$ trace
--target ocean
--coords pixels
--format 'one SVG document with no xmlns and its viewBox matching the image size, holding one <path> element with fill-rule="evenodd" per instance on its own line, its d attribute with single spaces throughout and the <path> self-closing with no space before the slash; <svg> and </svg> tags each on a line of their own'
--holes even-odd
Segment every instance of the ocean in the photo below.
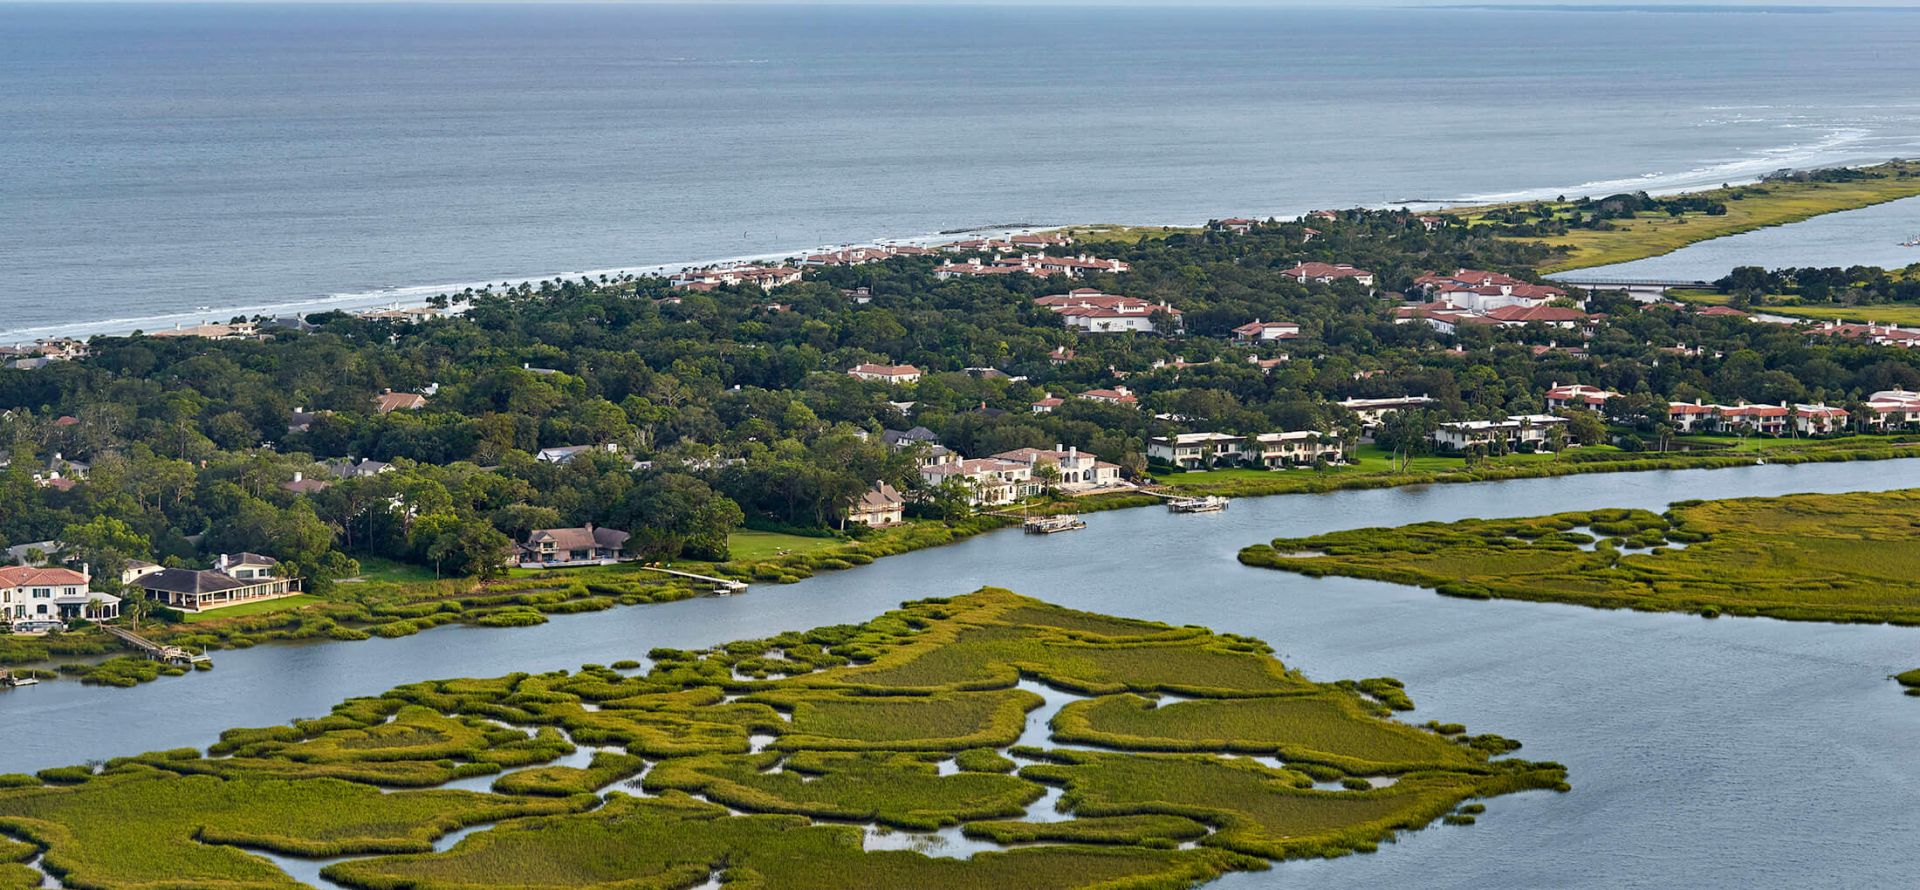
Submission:
<svg viewBox="0 0 1920 890">
<path fill-rule="evenodd" d="M 1904 11 L 1653 11 L 1294 8 L 863 7 L 590 5 L 0 4 L 0 340 L 167 326 L 248 313 L 380 304 L 474 284 L 808 249 L 826 245 L 1015 223 L 1191 223 L 1225 215 L 1292 215 L 1312 208 L 1673 189 L 1750 178 L 1773 169 L 1920 155 L 1920 14 Z"/>
</svg>

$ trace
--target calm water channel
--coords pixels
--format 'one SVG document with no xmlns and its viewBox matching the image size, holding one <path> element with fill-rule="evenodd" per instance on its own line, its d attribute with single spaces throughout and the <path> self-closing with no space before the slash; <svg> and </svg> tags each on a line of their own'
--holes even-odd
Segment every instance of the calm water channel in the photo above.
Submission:
<svg viewBox="0 0 1920 890">
<path fill-rule="evenodd" d="M 1567 606 L 1450 600 L 1423 590 L 1244 568 L 1232 560 L 1238 547 L 1268 538 L 1371 525 L 1620 506 L 1657 508 L 1678 499 L 1920 487 L 1920 460 L 1579 477 L 1240 500 L 1225 514 L 1174 517 L 1154 508 L 1097 514 L 1084 532 L 1039 538 L 1004 532 L 786 586 L 758 586 L 749 594 L 562 617 L 529 629 L 443 628 L 405 639 L 258 648 L 217 654 L 218 670 L 123 691 L 59 682 L 0 694 L 0 772 L 29 770 L 154 749 L 207 745 L 222 728 L 271 724 L 324 713 L 337 701 L 413 680 L 564 668 L 643 655 L 651 646 L 692 647 L 823 624 L 861 621 L 906 599 L 999 585 L 1075 607 L 1257 635 L 1316 680 L 1387 675 L 1403 678 L 1420 707 L 1412 718 L 1451 721 L 1524 740 L 1523 755 L 1570 766 L 1572 794 L 1535 793 L 1495 799 L 1476 827 L 1427 829 L 1369 856 L 1280 865 L 1270 872 L 1228 876 L 1219 888 L 1294 887 L 1883 887 L 1919 885 L 1920 701 L 1902 696 L 1887 675 L 1920 664 L 1920 630 L 1601 611 Z"/>
</svg>

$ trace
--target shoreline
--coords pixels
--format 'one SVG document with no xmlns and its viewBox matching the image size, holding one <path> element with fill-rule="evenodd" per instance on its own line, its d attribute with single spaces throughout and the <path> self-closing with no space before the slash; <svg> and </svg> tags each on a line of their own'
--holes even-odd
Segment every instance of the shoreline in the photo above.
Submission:
<svg viewBox="0 0 1920 890">
<path fill-rule="evenodd" d="M 1455 472 L 1360 475 L 1276 473 L 1268 485 L 1236 483 L 1182 489 L 1181 494 L 1214 494 L 1235 498 L 1262 498 L 1436 485 L 1515 481 L 1591 474 L 1734 469 L 1757 465 L 1753 455 L 1732 456 L 1704 453 L 1698 458 L 1670 455 L 1645 459 L 1535 464 Z M 847 539 L 827 550 L 721 563 L 682 562 L 681 567 L 759 584 L 791 585 L 820 573 L 852 570 L 884 558 L 956 544 L 990 533 L 1015 528 L 1016 520 L 988 512 L 960 521 L 931 521 L 899 527 L 898 535 Z M 251 648 L 257 644 L 330 644 L 411 635 L 446 624 L 486 624 L 475 614 L 444 619 L 397 622 L 393 632 L 353 630 L 359 636 L 297 635 L 283 630 L 302 626 L 301 617 L 328 613 L 330 602 L 272 613 L 232 616 L 233 626 L 182 623 L 159 635 L 163 642 L 184 635 L 201 635 L 203 651 Z M 582 595 L 551 603 L 551 614 L 670 602 L 701 596 L 670 581 L 656 583 L 646 599 L 629 602 L 594 589 L 630 573 L 574 569 L 500 578 L 491 589 L 474 579 L 446 579 L 432 584 L 472 585 L 452 600 L 488 602 L 524 589 L 580 589 Z M 1871 450 L 1837 448 L 1798 453 L 1766 453 L 1764 463 L 1778 465 L 1920 459 L 1920 442 L 1908 439 Z M 1162 506 L 1165 500 L 1141 493 L 1113 492 L 1042 504 L 1040 509 L 1082 514 Z M 15 670 L 49 679 L 61 676 L 48 668 L 98 658 L 109 661 L 126 654 L 116 649 L 79 658 L 67 657 L 9 665 Z M 124 688 L 138 684 L 107 682 L 90 684 Z M 440 601 L 426 598 L 410 605 Z M 669 591 L 680 591 L 679 595 L 658 596 Z M 217 632 L 218 640 L 203 639 Z"/>
<path fill-rule="evenodd" d="M 455 295 L 464 290 L 585 278 L 670 275 L 685 270 L 721 265 L 768 262 L 850 247 L 877 245 L 930 246 L 970 238 L 1004 238 L 1019 234 L 1101 227 L 1192 229 L 1205 225 L 1205 221 L 1149 223 L 990 224 L 974 228 L 945 229 L 932 233 L 693 260 L 614 265 L 600 268 L 540 274 L 509 273 L 495 279 L 404 285 L 275 300 L 257 300 L 239 305 L 98 320 L 37 325 L 0 330 L 0 343 L 46 339 L 130 335 L 136 331 L 151 333 L 182 325 L 222 322 L 237 316 L 266 317 L 327 312 L 423 307 L 431 297 Z M 1568 188 L 1546 188 L 1432 199 L 1416 199 L 1353 205 L 1364 210 L 1457 211 L 1544 199 L 1549 195 L 1594 197 L 1632 189 L 1633 184 L 1667 175 L 1654 173 L 1628 179 L 1596 180 Z M 1716 191 L 1717 184 L 1689 181 L 1727 166 L 1705 166 L 1677 175 L 1672 185 L 1645 189 L 1650 195 L 1663 196 Z M 1884 164 L 1888 160 L 1860 158 L 1796 169 L 1864 168 Z M 1757 184 L 1770 170 L 1754 169 L 1719 182 L 1736 186 Z M 1312 209 L 1254 214 L 1255 218 L 1297 221 Z M 1773 224 L 1783 225 L 1855 207 L 1847 207 Z M 1549 274 L 1559 274 L 1586 266 L 1555 266 Z M 1745 168 L 1756 164 L 1750 160 L 1729 163 Z M 1741 232 L 1727 232 L 1713 237 L 1724 237 Z"/>
</svg>

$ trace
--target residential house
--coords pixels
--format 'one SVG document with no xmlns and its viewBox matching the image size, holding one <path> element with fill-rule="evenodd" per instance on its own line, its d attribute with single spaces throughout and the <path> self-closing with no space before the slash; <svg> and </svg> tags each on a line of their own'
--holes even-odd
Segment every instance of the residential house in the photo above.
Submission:
<svg viewBox="0 0 1920 890">
<path fill-rule="evenodd" d="M 958 458 L 957 454 L 942 444 L 935 433 L 923 426 L 917 426 L 907 431 L 883 430 L 882 441 L 896 451 L 915 449 L 919 451 L 919 465 L 924 466 L 949 462 Z"/>
<path fill-rule="evenodd" d="M 289 414 L 288 433 L 302 433 L 307 432 L 315 421 L 322 416 L 333 413 L 328 411 L 308 411 L 301 407 L 296 407 Z"/>
<path fill-rule="evenodd" d="M 893 385 L 915 383 L 922 375 L 922 371 L 914 365 L 887 365 L 868 363 L 862 363 L 848 370 L 847 374 L 861 380 L 887 383 Z"/>
<path fill-rule="evenodd" d="M 898 490 L 883 480 L 875 483 L 873 487 L 851 503 L 846 521 L 874 528 L 881 528 L 901 524 L 904 520 L 904 499 Z"/>
<path fill-rule="evenodd" d="M 1298 324 L 1278 321 L 1262 321 L 1257 320 L 1233 329 L 1234 338 L 1237 343 L 1251 344 L 1298 338 L 1301 330 Z"/>
<path fill-rule="evenodd" d="M 1031 402 L 1031 412 L 1038 414 L 1050 413 L 1065 403 L 1064 399 L 1053 396 L 1049 391 L 1042 399 Z"/>
<path fill-rule="evenodd" d="M 15 632 L 28 633 L 59 629 L 68 621 L 77 619 L 108 620 L 118 617 L 121 602 L 118 597 L 89 590 L 90 576 L 84 572 L 62 567 L 4 566 L 0 568 L 0 624 Z"/>
<path fill-rule="evenodd" d="M 326 466 L 327 470 L 337 478 L 346 479 L 371 477 L 393 470 L 392 464 L 370 459 L 363 459 L 356 463 L 351 458 L 328 461 Z"/>
<path fill-rule="evenodd" d="M 1227 231 L 1242 235 L 1250 233 L 1259 224 L 1258 220 L 1243 218 L 1227 218 L 1209 222 L 1209 228 Z"/>
<path fill-rule="evenodd" d="M 1246 451 L 1246 459 L 1259 461 L 1262 465 L 1270 469 L 1314 464 L 1322 460 L 1338 462 L 1346 459 L 1345 443 L 1339 435 L 1310 430 L 1263 433 L 1254 436 Z"/>
<path fill-rule="evenodd" d="M 720 267 L 683 271 L 670 279 L 670 286 L 699 291 L 709 291 L 723 285 L 744 284 L 755 286 L 764 291 L 800 281 L 803 277 L 803 270 L 794 267 L 745 265 Z"/>
<path fill-rule="evenodd" d="M 281 484 L 282 489 L 298 495 L 316 494 L 330 487 L 330 483 L 321 480 L 305 478 L 304 473 L 296 470 L 291 481 Z"/>
<path fill-rule="evenodd" d="M 1138 399 L 1129 389 L 1123 386 L 1117 386 L 1112 388 L 1102 388 L 1090 389 L 1079 394 L 1079 398 L 1090 401 L 1130 408 L 1138 408 Z"/>
<path fill-rule="evenodd" d="M 1828 435 L 1848 429 L 1852 423 L 1851 415 L 1843 409 L 1818 404 L 1780 405 L 1758 404 L 1718 405 L 1696 402 L 1670 402 L 1668 414 L 1670 423 L 1681 433 L 1714 433 L 1727 434 L 1750 433 L 1772 436 L 1786 435 L 1790 432 L 1803 435 Z"/>
<path fill-rule="evenodd" d="M 1501 420 L 1481 420 L 1440 423 L 1430 438 L 1436 445 L 1447 450 L 1464 451 L 1477 446 L 1490 449 L 1503 446 L 1510 450 L 1524 450 L 1540 446 L 1548 441 L 1552 430 L 1562 427 L 1568 422 L 1566 418 L 1550 415 L 1533 414 L 1529 415 L 1513 415 Z"/>
<path fill-rule="evenodd" d="M 844 266 L 853 266 L 882 261 L 891 257 L 893 253 L 883 248 L 875 247 L 853 247 L 821 254 L 807 256 L 798 261 L 798 265 L 805 267 Z"/>
<path fill-rule="evenodd" d="M 1581 384 L 1560 385 L 1556 382 L 1545 392 L 1545 404 L 1548 411 L 1570 408 L 1576 408 L 1599 411 L 1609 400 L 1620 397 L 1619 393 Z"/>
<path fill-rule="evenodd" d="M 423 322 L 446 314 L 443 310 L 428 306 L 403 307 L 396 303 L 385 309 L 368 310 L 359 313 L 359 317 L 365 319 L 395 321 L 410 324 Z"/>
<path fill-rule="evenodd" d="M 300 580 L 278 576 L 278 560 L 252 553 L 221 555 L 211 570 L 168 568 L 150 572 L 134 579 L 133 586 L 143 591 L 147 597 L 171 608 L 194 612 L 207 611 L 237 604 L 294 595 L 300 591 Z"/>
<path fill-rule="evenodd" d="M 1880 430 L 1913 428 L 1920 425 L 1920 392 L 1896 390 L 1874 392 L 1864 404 L 1868 415 L 1865 422 Z"/>
<path fill-rule="evenodd" d="M 1425 395 L 1385 398 L 1347 398 L 1338 403 L 1341 407 L 1354 413 L 1359 419 L 1363 429 L 1370 432 L 1380 426 L 1385 416 L 1402 410 L 1424 408 L 1434 404 L 1434 400 Z"/>
<path fill-rule="evenodd" d="M 1189 470 L 1239 462 L 1244 456 L 1247 437 L 1213 432 L 1195 432 L 1149 438 L 1147 445 L 1147 454 L 1150 459 Z"/>
<path fill-rule="evenodd" d="M 1069 327 L 1089 333 L 1117 333 L 1126 332 L 1153 333 L 1157 330 L 1153 319 L 1156 314 L 1167 316 L 1178 327 L 1181 312 L 1165 303 L 1156 303 L 1135 298 L 1101 293 L 1092 289 L 1077 289 L 1067 294 L 1044 296 L 1036 299 L 1034 304 L 1052 309 Z"/>
<path fill-rule="evenodd" d="M 1063 232 L 1038 232 L 1012 235 L 1009 240 L 1015 248 L 1047 250 L 1052 248 L 1072 246 L 1073 240 L 1071 236 Z"/>
<path fill-rule="evenodd" d="M 538 461 L 557 464 L 564 464 L 584 454 L 598 450 L 603 450 L 610 453 L 618 453 L 620 449 L 617 443 L 608 443 L 600 446 L 584 445 L 559 446 L 540 449 L 535 456 Z"/>
<path fill-rule="evenodd" d="M 235 340 L 259 337 L 255 324 L 248 322 L 243 322 L 223 324 L 210 322 L 202 325 L 188 326 L 177 324 L 174 329 L 154 332 L 148 332 L 147 336 L 163 338 L 184 338 L 193 337 L 214 340 Z"/>
<path fill-rule="evenodd" d="M 1809 333 L 1819 336 L 1838 337 L 1863 341 L 1868 343 L 1906 348 L 1920 348 L 1920 329 L 1906 328 L 1890 325 L 1846 323 L 1835 323 L 1829 322 L 1810 328 Z"/>
<path fill-rule="evenodd" d="M 1012 503 L 1028 490 L 1031 483 L 1031 468 L 1026 464 L 994 458 L 957 460 L 925 466 L 919 469 L 920 477 L 929 485 L 938 486 L 953 480 L 966 487 L 968 503 L 974 506 L 1001 506 Z"/>
<path fill-rule="evenodd" d="M 1450 274 L 1426 273 L 1415 280 L 1415 285 L 1431 299 L 1446 303 L 1458 309 L 1479 313 L 1510 306 L 1530 307 L 1543 305 L 1553 299 L 1565 297 L 1566 292 L 1556 287 L 1531 283 L 1500 273 L 1461 268 Z"/>
<path fill-rule="evenodd" d="M 417 393 L 397 392 L 387 388 L 382 394 L 374 397 L 375 407 L 378 414 L 386 414 L 401 410 L 418 410 L 426 406 L 427 400 L 425 396 Z"/>
<path fill-rule="evenodd" d="M 1331 264 L 1319 262 L 1303 262 L 1280 273 L 1294 279 L 1297 283 L 1304 284 L 1314 283 L 1323 284 L 1331 284 L 1337 281 L 1350 280 L 1369 288 L 1374 286 L 1376 279 L 1375 273 L 1346 264 Z"/>
<path fill-rule="evenodd" d="M 631 534 L 619 530 L 597 527 L 590 523 L 582 527 L 533 530 L 518 548 L 518 562 L 522 568 L 550 568 L 595 565 L 607 565 L 633 559 L 624 550 Z"/>
<path fill-rule="evenodd" d="M 1506 327 L 1518 327 L 1530 324 L 1540 324 L 1567 329 L 1586 328 L 1591 322 L 1592 316 L 1573 308 L 1545 305 L 1522 306 L 1518 305 L 1508 305 L 1487 310 L 1479 314 Z"/>
<path fill-rule="evenodd" d="M 1844 409 L 1816 404 L 1796 404 L 1793 409 L 1793 424 L 1797 435 L 1812 436 L 1822 436 L 1835 434 L 1850 428 L 1852 420 L 1850 413 Z"/>
<path fill-rule="evenodd" d="M 1119 465 L 1099 461 L 1092 453 L 1080 452 L 1077 447 L 1068 447 L 1057 444 L 1053 450 L 1024 448 L 992 455 L 996 459 L 1024 464 L 1034 472 L 1044 465 L 1051 465 L 1059 469 L 1058 487 L 1063 490 L 1074 491 L 1111 487 L 1119 483 Z M 1034 487 L 1036 493 L 1041 486 L 1036 477 Z"/>
</svg>

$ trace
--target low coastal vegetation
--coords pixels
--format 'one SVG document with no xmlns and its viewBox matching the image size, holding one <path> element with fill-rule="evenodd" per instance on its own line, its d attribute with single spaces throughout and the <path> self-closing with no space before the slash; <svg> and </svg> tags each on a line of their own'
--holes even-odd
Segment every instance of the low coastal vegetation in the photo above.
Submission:
<svg viewBox="0 0 1920 890">
<path fill-rule="evenodd" d="M 389 579 L 375 575 L 350 583 L 338 583 L 327 598 L 299 597 L 259 602 L 260 609 L 223 610 L 191 616 L 192 620 L 148 621 L 139 632 L 159 643 L 200 651 L 245 648 L 269 641 L 358 640 L 407 636 L 450 623 L 504 628 L 537 625 L 553 615 L 598 611 L 619 606 L 676 601 L 708 593 L 711 584 L 652 572 L 635 563 L 564 570 L 518 570 L 501 579 Z M 985 515 L 948 521 L 920 520 L 856 537 L 758 534 L 740 558 L 720 562 L 678 561 L 670 564 L 683 570 L 751 583 L 793 583 L 820 572 L 850 568 L 883 557 L 947 543 L 1014 523 L 1007 517 Z M 120 649 L 120 644 L 97 627 L 83 626 L 65 633 L 36 636 L 0 634 L 0 666 L 39 664 L 59 659 L 58 674 L 27 668 L 18 673 L 48 677 L 67 674 L 94 685 L 129 687 L 165 676 L 180 676 L 188 670 L 132 656 L 97 659 Z"/>
<path fill-rule="evenodd" d="M 1239 553 L 1242 563 L 1318 576 L 1339 575 L 1422 585 L 1448 596 L 1566 602 L 1592 606 L 1823 621 L 1920 625 L 1920 490 L 1679 502 L 1664 514 L 1621 508 L 1517 519 L 1477 520 L 1352 530 L 1249 547 Z"/>
<path fill-rule="evenodd" d="M 1467 208 L 1452 212 L 1517 239 L 1546 244 L 1555 254 L 1538 267 L 1544 273 L 1615 264 L 1670 253 L 1692 243 L 1920 195 L 1920 162 L 1898 161 L 1865 168 L 1810 171 L 1768 178 L 1759 183 L 1695 192 L 1669 198 L 1650 198 L 1641 194 Z"/>
<path fill-rule="evenodd" d="M 860 625 L 830 626 L 696 651 L 654 649 L 642 665 L 413 683 L 283 726 L 228 730 L 210 749 L 163 751 L 0 779 L 0 885 L 38 886 L 31 859 L 72 888 L 295 888 L 294 881 L 251 851 L 329 860 L 327 879 L 365 890 L 690 887 L 716 878 L 722 885 L 800 890 L 854 888 L 1181 888 L 1276 860 L 1371 851 L 1397 834 L 1446 820 L 1459 825 L 1499 794 L 1567 788 L 1564 767 L 1506 757 L 1519 744 L 1445 723 L 1416 728 L 1390 715 L 1413 704 L 1396 680 L 1314 683 L 1276 661 L 1267 645 L 1247 637 L 1079 612 L 989 588 L 964 596 L 915 602 Z M 958 859 L 866 847 L 867 832 L 952 832 L 1005 848 Z M 1076 694 L 1037 736 L 1024 726 L 1043 701 L 1031 683 Z"/>
</svg>

